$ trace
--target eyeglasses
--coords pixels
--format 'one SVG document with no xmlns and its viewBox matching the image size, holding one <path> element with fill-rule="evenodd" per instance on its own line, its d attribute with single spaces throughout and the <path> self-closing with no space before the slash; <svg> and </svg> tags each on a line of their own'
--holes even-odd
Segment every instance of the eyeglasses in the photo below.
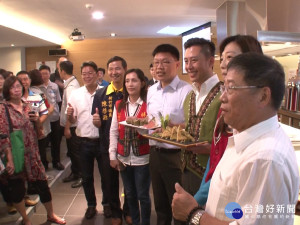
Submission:
<svg viewBox="0 0 300 225">
<path fill-rule="evenodd" d="M 224 94 L 222 93 L 232 94 L 234 90 L 245 89 L 249 89 L 262 88 L 265 86 L 229 86 L 221 85 L 221 93 Z"/>
<path fill-rule="evenodd" d="M 156 60 L 154 61 L 153 62 L 153 67 L 157 68 L 159 65 L 160 64 L 162 64 L 163 67 L 167 67 L 173 62 L 175 61 L 165 60 L 160 61 Z"/>
<path fill-rule="evenodd" d="M 10 87 L 10 90 L 21 89 L 24 87 L 20 85 L 18 85 Z"/>
</svg>

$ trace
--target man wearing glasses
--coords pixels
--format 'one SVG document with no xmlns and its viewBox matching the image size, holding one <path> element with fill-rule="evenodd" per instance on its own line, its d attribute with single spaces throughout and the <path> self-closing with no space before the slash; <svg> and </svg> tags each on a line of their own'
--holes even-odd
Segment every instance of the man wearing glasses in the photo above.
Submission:
<svg viewBox="0 0 300 225">
<path fill-rule="evenodd" d="M 177 48 L 168 44 L 163 44 L 156 47 L 153 52 L 153 68 L 159 82 L 151 86 L 148 91 L 147 100 L 147 114 L 155 116 L 158 122 L 160 117 L 169 115 L 171 125 L 176 125 L 184 123 L 183 103 L 186 96 L 192 89 L 188 83 L 179 79 L 177 73 L 180 65 L 179 58 L 179 52 Z M 150 154 L 150 169 L 154 198 L 155 208 L 157 215 L 157 225 L 170 225 L 172 221 L 172 214 L 171 207 L 172 197 L 175 190 L 173 185 L 177 182 L 181 183 L 182 179 L 181 152 L 179 147 L 150 140 L 149 143 L 151 147 Z M 180 222 L 175 220 L 173 224 L 181 224 Z"/>
<path fill-rule="evenodd" d="M 97 128 L 93 124 L 93 117 L 91 114 L 92 105 L 93 101 L 96 91 L 100 88 L 97 83 L 98 78 L 97 71 L 97 66 L 94 62 L 90 61 L 88 62 L 84 62 L 81 67 L 81 74 L 84 86 L 80 87 L 72 92 L 68 102 L 67 117 L 70 123 L 73 124 L 77 121 L 76 134 L 79 138 L 80 144 L 80 152 L 82 179 L 83 179 L 82 183 L 88 207 L 85 214 L 85 219 L 90 219 L 95 216 L 97 211 L 96 208 L 97 203 L 96 200 L 94 182 L 94 177 L 93 173 L 94 169 L 94 161 L 98 156 L 100 151 L 99 146 L 99 133 Z M 97 167 L 100 167 L 99 163 Z"/>
<path fill-rule="evenodd" d="M 229 138 L 227 148 L 212 177 L 207 203 L 204 211 L 199 208 L 195 199 L 185 191 L 178 183 L 175 187 L 176 191 L 172 204 L 174 217 L 194 225 L 227 225 L 260 224 L 264 225 L 271 224 L 279 225 L 286 224 L 294 224 L 295 205 L 298 199 L 299 183 L 299 171 L 293 146 L 278 121 L 277 111 L 281 104 L 285 90 L 285 75 L 283 69 L 279 63 L 269 57 L 255 53 L 246 53 L 237 56 L 229 63 L 227 74 L 220 98 L 222 114 L 226 123 L 234 129 L 233 136 Z"/>
</svg>

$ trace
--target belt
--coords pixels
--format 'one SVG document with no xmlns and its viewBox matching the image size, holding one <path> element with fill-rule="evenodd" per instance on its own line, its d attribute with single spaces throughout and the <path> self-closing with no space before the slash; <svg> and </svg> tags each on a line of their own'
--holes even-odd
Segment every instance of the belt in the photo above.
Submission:
<svg viewBox="0 0 300 225">
<path fill-rule="evenodd" d="M 99 138 L 92 138 L 84 137 L 80 137 L 80 140 L 86 142 L 99 142 Z"/>
<path fill-rule="evenodd" d="M 181 149 L 170 149 L 164 148 L 153 146 L 151 146 L 151 149 L 157 152 L 164 153 L 176 153 L 181 152 Z"/>
</svg>

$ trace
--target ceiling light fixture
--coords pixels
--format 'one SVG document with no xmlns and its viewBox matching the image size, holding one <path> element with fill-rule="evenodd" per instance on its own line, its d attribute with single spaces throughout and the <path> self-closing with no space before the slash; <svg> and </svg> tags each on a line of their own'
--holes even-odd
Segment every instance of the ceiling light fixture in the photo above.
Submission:
<svg viewBox="0 0 300 225">
<path fill-rule="evenodd" d="M 96 11 L 92 13 L 92 17 L 97 20 L 103 19 L 104 16 L 102 12 Z"/>
<path fill-rule="evenodd" d="M 116 35 L 116 33 L 111 33 L 110 35 L 111 37 L 115 37 Z"/>
<path fill-rule="evenodd" d="M 9 46 L 13 47 L 16 45 L 12 44 Z"/>
</svg>

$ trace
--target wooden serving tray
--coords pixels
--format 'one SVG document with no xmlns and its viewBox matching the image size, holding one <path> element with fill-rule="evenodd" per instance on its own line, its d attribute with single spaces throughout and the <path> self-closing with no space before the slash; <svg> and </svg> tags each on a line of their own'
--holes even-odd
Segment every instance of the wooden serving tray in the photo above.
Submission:
<svg viewBox="0 0 300 225">
<path fill-rule="evenodd" d="M 203 144 L 207 143 L 207 141 L 199 142 L 183 142 L 185 143 L 178 142 L 171 140 L 158 137 L 152 136 L 153 135 L 143 134 L 142 136 L 151 140 L 154 140 L 160 142 L 169 144 L 177 146 L 183 149 L 187 149 L 186 148 L 195 146 L 199 144 Z"/>
</svg>

